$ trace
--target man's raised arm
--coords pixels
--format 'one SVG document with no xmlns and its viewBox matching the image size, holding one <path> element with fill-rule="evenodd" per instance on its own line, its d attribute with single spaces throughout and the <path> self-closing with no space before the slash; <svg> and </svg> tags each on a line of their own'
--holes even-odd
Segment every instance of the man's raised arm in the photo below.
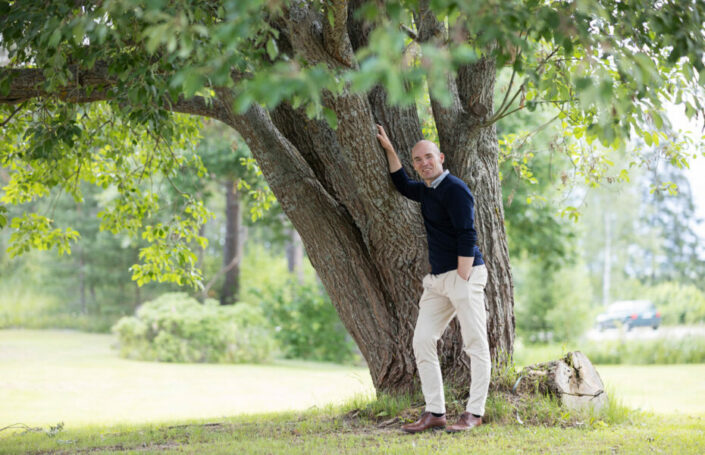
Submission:
<svg viewBox="0 0 705 455">
<path fill-rule="evenodd" d="M 393 173 L 399 170 L 402 166 L 402 165 L 384 129 L 381 125 L 377 124 L 378 133 L 376 136 L 386 153 L 390 173 Z"/>
</svg>

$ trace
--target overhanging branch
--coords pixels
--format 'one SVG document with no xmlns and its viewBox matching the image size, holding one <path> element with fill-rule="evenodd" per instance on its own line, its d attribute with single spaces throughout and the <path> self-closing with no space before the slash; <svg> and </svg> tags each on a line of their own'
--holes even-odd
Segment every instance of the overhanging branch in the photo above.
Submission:
<svg viewBox="0 0 705 455">
<path fill-rule="evenodd" d="M 92 70 L 80 69 L 76 66 L 71 67 L 71 72 L 75 77 L 64 86 L 52 91 L 47 91 L 45 87 L 46 78 L 40 68 L 0 68 L 0 81 L 9 76 L 9 90 L 5 93 L 0 93 L 0 104 L 15 105 L 39 98 L 52 98 L 71 103 L 88 103 L 109 100 L 115 96 L 111 89 L 116 86 L 118 82 L 116 78 L 108 73 L 108 64 L 96 64 Z M 209 117 L 221 120 L 226 119 L 226 112 L 219 100 L 197 96 L 187 99 L 180 97 L 175 103 L 165 97 L 161 107 L 170 111 L 182 113 Z"/>
<path fill-rule="evenodd" d="M 5 93 L 0 92 L 0 104 L 18 104 L 39 97 L 54 97 L 64 101 L 81 103 L 99 101 L 107 99 L 106 89 L 116 84 L 116 80 L 109 75 L 107 65 L 103 64 L 96 64 L 92 70 L 79 69 L 77 65 L 70 67 L 70 71 L 74 78 L 66 85 L 49 94 L 44 87 L 46 80 L 42 70 L 38 68 L 0 68 L 0 81 L 9 78 L 9 91 Z"/>
</svg>

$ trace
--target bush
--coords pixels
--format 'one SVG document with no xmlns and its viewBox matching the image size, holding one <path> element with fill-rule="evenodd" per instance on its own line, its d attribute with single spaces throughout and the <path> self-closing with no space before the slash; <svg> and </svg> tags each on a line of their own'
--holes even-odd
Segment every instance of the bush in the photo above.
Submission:
<svg viewBox="0 0 705 455">
<path fill-rule="evenodd" d="M 356 348 L 342 324 L 336 311 L 324 289 L 318 283 L 299 284 L 290 279 L 286 286 L 275 289 L 266 294 L 262 293 L 262 304 L 266 317 L 276 328 L 275 336 L 280 343 L 286 357 L 294 358 L 342 363 L 348 363 L 357 361 Z"/>
<path fill-rule="evenodd" d="M 686 364 L 705 363 L 705 337 L 692 335 L 679 338 L 664 338 L 649 340 L 627 340 L 623 339 L 610 341 L 576 342 L 562 345 L 556 344 L 531 344 L 525 345 L 519 341 L 515 344 L 514 361 L 517 366 L 523 366 L 550 361 L 561 357 L 567 352 L 577 350 L 581 351 L 588 356 L 592 363 L 605 365 L 614 364 L 648 365 L 653 364 Z"/>
<path fill-rule="evenodd" d="M 520 260 L 514 269 L 516 288 L 516 297 L 515 306 L 517 330 L 518 335 L 531 342 L 540 342 L 559 341 L 568 342 L 576 340 L 583 334 L 590 324 L 589 307 L 592 298 L 590 284 L 580 264 L 570 265 L 558 270 L 550 269 L 538 263 L 533 263 L 527 260 Z"/>
<path fill-rule="evenodd" d="M 631 341 L 618 340 L 586 345 L 582 350 L 594 364 L 680 364 L 705 363 L 705 337 L 693 336 L 686 337 L 672 339 L 668 338 L 644 341 L 629 340 Z"/>
<path fill-rule="evenodd" d="M 705 295 L 696 287 L 692 285 L 683 285 L 679 283 L 671 282 L 667 282 L 644 291 L 645 296 L 651 299 L 662 315 L 662 321 L 664 325 L 692 324 L 705 323 Z"/>
<path fill-rule="evenodd" d="M 231 306 L 219 306 L 215 300 L 209 300 L 203 305 L 184 293 L 169 293 L 141 306 L 134 316 L 121 318 L 112 328 L 118 339 L 121 355 L 130 358 L 171 362 L 246 363 L 264 362 L 271 358 L 276 345 L 262 313 L 258 308 L 243 304 Z"/>
</svg>

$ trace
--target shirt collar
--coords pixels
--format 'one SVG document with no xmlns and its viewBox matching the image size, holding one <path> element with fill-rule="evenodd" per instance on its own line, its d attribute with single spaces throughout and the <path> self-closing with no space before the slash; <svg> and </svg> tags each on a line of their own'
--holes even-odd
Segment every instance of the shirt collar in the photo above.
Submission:
<svg viewBox="0 0 705 455">
<path fill-rule="evenodd" d="M 433 181 L 431 182 L 429 186 L 434 189 L 436 189 L 447 175 L 449 174 L 449 170 L 446 169 L 442 174 Z"/>
</svg>

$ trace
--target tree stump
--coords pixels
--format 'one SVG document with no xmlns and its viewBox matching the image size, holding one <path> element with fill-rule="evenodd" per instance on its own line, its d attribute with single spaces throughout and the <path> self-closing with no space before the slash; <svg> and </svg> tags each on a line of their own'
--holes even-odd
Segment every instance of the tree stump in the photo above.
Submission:
<svg viewBox="0 0 705 455">
<path fill-rule="evenodd" d="M 529 366 L 523 369 L 515 387 L 516 393 L 540 393 L 550 395 L 559 399 L 564 406 L 570 409 L 581 409 L 589 406 L 598 411 L 607 403 L 607 394 L 604 389 L 604 385 L 597 371 L 587 357 L 579 351 L 567 353 L 563 358 L 553 361 Z"/>
</svg>

